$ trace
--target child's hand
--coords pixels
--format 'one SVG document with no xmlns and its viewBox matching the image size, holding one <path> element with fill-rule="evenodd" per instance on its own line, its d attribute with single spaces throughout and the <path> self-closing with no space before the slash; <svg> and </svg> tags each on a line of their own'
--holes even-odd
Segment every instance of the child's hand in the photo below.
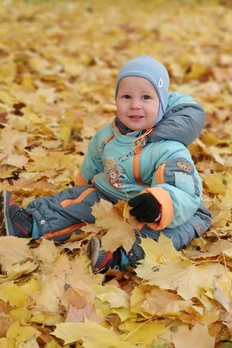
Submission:
<svg viewBox="0 0 232 348">
<path fill-rule="evenodd" d="M 158 202 L 154 196 L 152 194 L 148 193 L 144 193 L 137 196 L 136 196 L 128 201 L 128 204 L 132 207 L 133 207 L 130 211 L 131 216 L 135 216 L 138 221 L 152 223 L 160 220 L 160 206 Z"/>
</svg>

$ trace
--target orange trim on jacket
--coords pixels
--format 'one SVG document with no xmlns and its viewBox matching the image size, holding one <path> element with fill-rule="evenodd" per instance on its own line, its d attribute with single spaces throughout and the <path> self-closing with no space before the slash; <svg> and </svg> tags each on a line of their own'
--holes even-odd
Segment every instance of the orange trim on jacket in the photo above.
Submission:
<svg viewBox="0 0 232 348">
<path fill-rule="evenodd" d="M 142 148 L 140 148 L 140 151 L 136 153 L 135 154 L 133 160 L 133 167 L 134 177 L 137 183 L 137 184 L 142 185 L 143 183 L 141 179 L 140 170 L 140 155 Z"/>
<path fill-rule="evenodd" d="M 159 166 L 157 171 L 156 172 L 155 177 L 156 175 L 156 180 L 157 184 L 161 184 L 165 183 L 164 174 L 165 167 L 167 163 L 168 162 L 165 162 L 163 163 Z"/>
<path fill-rule="evenodd" d="M 142 185 L 143 183 L 141 178 L 140 163 L 140 155 L 143 148 L 146 144 L 146 136 L 152 132 L 154 128 L 154 127 L 145 131 L 145 133 L 136 139 L 131 143 L 130 148 L 135 152 L 133 162 L 133 166 L 134 176 L 137 183 L 137 184 Z"/>
<path fill-rule="evenodd" d="M 78 173 L 75 178 L 75 182 L 77 186 L 87 186 L 88 184 L 83 177 L 81 173 L 82 172 L 78 172 Z"/>
<path fill-rule="evenodd" d="M 77 198 L 73 199 L 68 199 L 61 202 L 60 205 L 64 208 L 68 207 L 70 205 L 82 202 L 91 192 L 96 191 L 96 189 L 94 188 L 89 188 L 87 189 L 80 194 Z"/>
</svg>

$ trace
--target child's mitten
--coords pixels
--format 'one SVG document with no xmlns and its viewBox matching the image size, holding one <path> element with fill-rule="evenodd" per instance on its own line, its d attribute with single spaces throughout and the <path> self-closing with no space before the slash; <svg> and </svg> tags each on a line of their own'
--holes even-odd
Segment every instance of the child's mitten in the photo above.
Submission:
<svg viewBox="0 0 232 348">
<path fill-rule="evenodd" d="M 144 193 L 137 196 L 136 196 L 128 201 L 128 203 L 132 208 L 129 213 L 133 216 L 135 216 L 138 221 L 143 222 L 151 223 L 159 221 L 161 216 L 160 211 L 160 205 L 156 199 L 152 194 L 148 193 Z"/>
</svg>

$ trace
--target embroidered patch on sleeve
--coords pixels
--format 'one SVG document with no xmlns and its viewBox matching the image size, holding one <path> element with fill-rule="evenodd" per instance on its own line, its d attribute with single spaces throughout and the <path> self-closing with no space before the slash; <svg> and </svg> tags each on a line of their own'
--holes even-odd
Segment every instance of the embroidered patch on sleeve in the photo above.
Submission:
<svg viewBox="0 0 232 348">
<path fill-rule="evenodd" d="M 185 172 L 189 172 L 188 173 L 192 172 L 192 170 L 193 170 L 191 165 L 189 163 L 182 161 L 180 161 L 176 163 L 176 166 Z"/>
<path fill-rule="evenodd" d="M 182 172 L 175 172 L 175 186 L 185 192 L 191 195 L 193 195 L 195 194 L 195 190 L 194 181 L 192 177 L 192 176 L 189 175 Z"/>
</svg>

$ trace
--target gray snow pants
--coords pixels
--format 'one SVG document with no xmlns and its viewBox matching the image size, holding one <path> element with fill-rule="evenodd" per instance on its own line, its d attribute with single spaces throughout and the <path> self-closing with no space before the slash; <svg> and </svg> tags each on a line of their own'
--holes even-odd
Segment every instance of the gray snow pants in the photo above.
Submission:
<svg viewBox="0 0 232 348">
<path fill-rule="evenodd" d="M 76 186 L 50 196 L 36 199 L 27 206 L 27 211 L 31 213 L 36 222 L 39 227 L 39 238 L 51 239 L 57 241 L 66 241 L 74 233 L 79 234 L 85 223 L 94 223 L 96 218 L 91 214 L 93 203 L 98 202 L 102 199 L 112 202 L 114 204 L 118 202 L 113 197 L 109 197 L 105 192 L 95 188 L 92 184 L 88 186 Z M 161 232 L 167 237 L 172 239 L 174 247 L 178 250 L 185 248 L 194 238 L 200 237 L 203 233 L 207 231 L 211 224 L 211 215 L 207 208 L 201 203 L 195 214 L 184 224 L 173 229 L 167 228 L 160 231 L 154 231 L 145 225 L 139 232 L 140 237 L 146 238 L 147 237 L 157 240 Z M 32 237 L 34 237 L 32 231 Z"/>
</svg>

